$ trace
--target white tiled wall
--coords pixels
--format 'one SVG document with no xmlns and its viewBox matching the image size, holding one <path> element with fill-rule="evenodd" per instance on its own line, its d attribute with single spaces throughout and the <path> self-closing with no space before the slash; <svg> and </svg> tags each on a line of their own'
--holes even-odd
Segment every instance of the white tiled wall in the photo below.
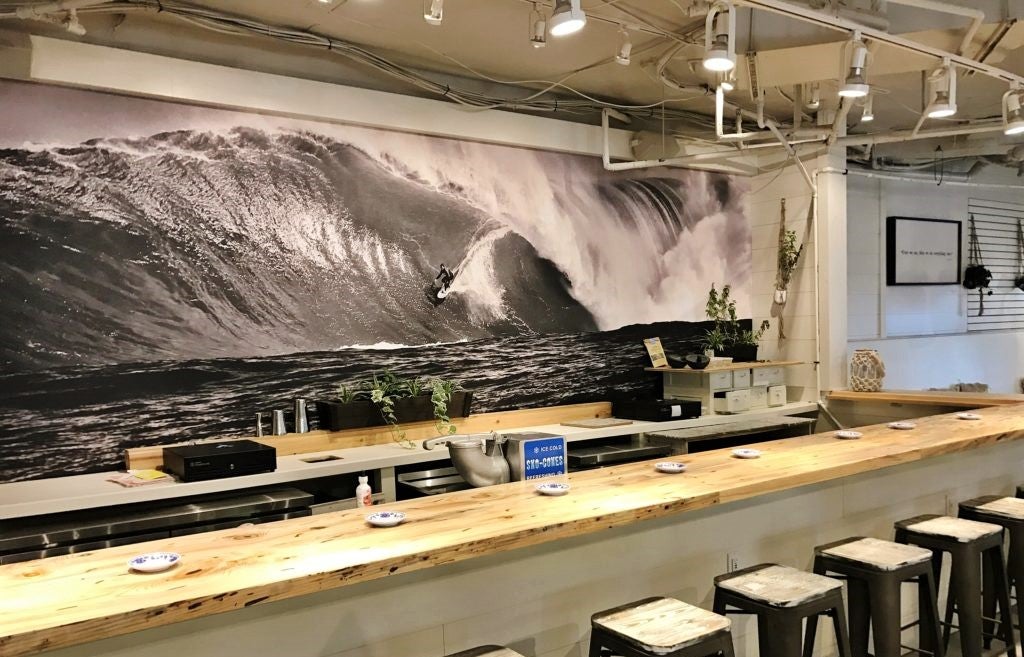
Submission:
<svg viewBox="0 0 1024 657">
<path fill-rule="evenodd" d="M 591 613 L 651 595 L 669 595 L 710 609 L 712 603 L 713 577 L 726 571 L 726 553 L 736 556 L 741 567 L 771 561 L 808 569 L 814 546 L 856 534 L 891 538 L 893 521 L 923 513 L 945 513 L 950 503 L 982 494 L 1011 493 L 1020 478 L 1019 463 L 1024 457 L 1024 441 L 894 467 L 826 484 L 811 486 L 579 537 L 190 621 L 49 653 L 53 657 L 182 657 L 256 657 L 284 655 L 291 657 L 437 657 L 485 643 L 505 644 L 530 657 L 578 657 L 586 654 Z M 738 657 L 757 657 L 756 628 L 751 618 L 736 617 L 733 625 Z M 820 657 L 834 654 L 827 623 L 822 624 Z M 912 617 L 914 605 L 909 600 L 904 615 Z M 905 641 L 913 646 L 917 636 L 909 631 Z"/>
</svg>

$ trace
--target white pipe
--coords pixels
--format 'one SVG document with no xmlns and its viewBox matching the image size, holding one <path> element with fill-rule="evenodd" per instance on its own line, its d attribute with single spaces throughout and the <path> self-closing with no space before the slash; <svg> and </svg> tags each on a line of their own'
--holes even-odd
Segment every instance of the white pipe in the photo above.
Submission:
<svg viewBox="0 0 1024 657">
<path fill-rule="evenodd" d="M 842 96 L 839 109 L 838 109 L 830 132 L 828 136 L 826 144 L 830 147 L 835 144 L 839 136 L 839 132 L 841 127 L 845 130 L 847 117 L 853 104 L 852 98 Z"/>
<path fill-rule="evenodd" d="M 105 4 L 109 3 L 112 0 L 60 0 L 60 1 L 21 7 L 16 9 L 14 16 L 23 19 L 40 19 L 45 17 L 49 14 Z"/>
<path fill-rule="evenodd" d="M 862 177 L 920 183 L 926 183 L 933 186 L 936 184 L 934 178 L 923 178 L 908 176 L 904 174 L 900 174 L 892 175 L 887 173 L 871 171 L 865 171 L 858 169 L 846 169 L 847 175 L 856 175 Z M 1024 184 L 1018 185 L 978 182 L 963 180 L 944 180 L 941 184 L 956 186 L 1024 190 Z"/>
<path fill-rule="evenodd" d="M 850 135 L 836 139 L 836 144 L 840 146 L 863 145 L 870 145 L 934 138 L 1002 131 L 1004 127 L 1001 121 L 951 129 L 942 129 L 916 132 L 911 130 L 901 130 L 882 133 L 873 133 L 862 135 Z"/>
<path fill-rule="evenodd" d="M 964 36 L 957 54 L 965 55 L 978 30 L 984 22 L 985 13 L 976 9 L 952 5 L 934 0 L 889 0 L 887 2 L 913 7 L 970 18 L 971 22 Z"/>
<path fill-rule="evenodd" d="M 1024 77 L 1003 69 L 960 55 L 929 46 L 818 11 L 792 4 L 783 0 L 734 0 L 734 4 L 757 8 L 840 31 L 849 32 L 859 31 L 867 39 L 890 45 L 904 50 L 934 57 L 939 60 L 948 58 L 959 67 L 968 70 L 976 71 L 1003 81 L 1024 83 Z"/>
</svg>

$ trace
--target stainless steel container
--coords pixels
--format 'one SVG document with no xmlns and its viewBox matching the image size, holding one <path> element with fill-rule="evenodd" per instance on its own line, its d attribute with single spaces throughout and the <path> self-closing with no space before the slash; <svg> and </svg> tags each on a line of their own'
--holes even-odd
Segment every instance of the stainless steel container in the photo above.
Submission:
<svg viewBox="0 0 1024 657">
<path fill-rule="evenodd" d="M 285 423 L 284 410 L 272 410 L 271 435 L 283 435 L 287 433 Z"/>
</svg>

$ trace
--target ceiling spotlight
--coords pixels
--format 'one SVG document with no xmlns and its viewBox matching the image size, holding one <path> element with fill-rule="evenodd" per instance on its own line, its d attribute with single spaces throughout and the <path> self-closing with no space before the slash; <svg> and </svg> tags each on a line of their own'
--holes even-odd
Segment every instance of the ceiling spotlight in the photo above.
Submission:
<svg viewBox="0 0 1024 657">
<path fill-rule="evenodd" d="M 580 0 L 556 0 L 555 8 L 550 20 L 550 34 L 557 37 L 564 36 L 577 32 L 583 28 L 586 23 L 586 15 L 580 5 Z"/>
<path fill-rule="evenodd" d="M 726 92 L 730 92 L 734 90 L 736 85 L 735 69 L 728 71 L 718 71 L 715 75 L 715 80 L 716 88 L 721 88 Z"/>
<path fill-rule="evenodd" d="M 928 118 L 947 118 L 957 113 L 956 95 L 957 79 L 955 66 L 945 57 L 942 65 L 932 72 L 928 79 L 929 101 L 926 111 Z"/>
<path fill-rule="evenodd" d="M 535 2 L 530 15 L 530 42 L 534 48 L 542 48 L 546 46 L 547 22 L 544 15 L 537 7 Z"/>
<path fill-rule="evenodd" d="M 1024 90 L 1018 86 L 1014 86 L 1003 95 L 1003 108 L 1004 134 L 1010 136 L 1024 134 L 1024 110 L 1022 110 L 1022 104 L 1024 104 Z"/>
<path fill-rule="evenodd" d="M 874 120 L 873 107 L 873 101 L 874 95 L 870 93 L 865 99 L 861 119 L 862 122 L 870 122 Z"/>
<path fill-rule="evenodd" d="M 621 28 L 620 33 L 621 38 L 619 50 L 615 57 L 615 62 L 624 66 L 629 66 L 630 62 L 630 57 L 632 46 L 629 35 L 625 28 Z"/>
<path fill-rule="evenodd" d="M 805 108 L 812 110 L 818 110 L 821 106 L 821 94 L 820 83 L 816 82 L 804 85 L 802 93 L 804 100 Z"/>
<path fill-rule="evenodd" d="M 720 0 L 711 7 L 706 19 L 705 46 L 705 54 L 702 65 L 707 69 L 713 71 L 730 71 L 735 67 L 736 57 L 734 49 L 735 45 L 736 26 L 735 11 L 731 3 L 726 0 Z"/>
<path fill-rule="evenodd" d="M 867 64 L 868 50 L 861 38 L 860 32 L 855 31 L 852 38 L 846 45 L 849 68 L 843 83 L 838 93 L 843 98 L 860 98 L 868 95 L 870 88 L 864 77 L 864 72 Z"/>
<path fill-rule="evenodd" d="M 423 16 L 425 21 L 429 24 L 434 25 L 441 25 L 443 18 L 443 4 L 444 0 L 430 0 L 429 8 L 425 7 Z"/>
</svg>

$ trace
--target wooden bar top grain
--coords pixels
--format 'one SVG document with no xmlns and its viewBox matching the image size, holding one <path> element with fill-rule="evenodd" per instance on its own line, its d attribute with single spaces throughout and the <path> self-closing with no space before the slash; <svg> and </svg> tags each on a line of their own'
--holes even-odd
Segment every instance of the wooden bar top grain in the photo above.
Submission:
<svg viewBox="0 0 1024 657">
<path fill-rule="evenodd" d="M 676 457 L 690 465 L 687 474 L 669 475 L 656 472 L 649 461 L 567 475 L 573 489 L 565 497 L 544 497 L 534 493 L 535 482 L 520 482 L 385 505 L 408 514 L 408 521 L 394 528 L 371 528 L 364 522 L 365 510 L 339 512 L 8 565 L 0 567 L 0 656 L 16 657 L 361 582 L 588 533 L 934 457 L 1024 439 L 1024 405 L 982 408 L 980 421 L 963 421 L 950 414 L 920 418 L 914 431 L 889 430 L 885 425 L 865 426 L 861 440 L 843 441 L 828 433 L 757 444 L 764 456 L 756 460 L 735 460 L 727 449 Z M 163 573 L 143 575 L 129 573 L 125 562 L 135 554 L 159 550 L 180 552 L 183 562 Z"/>
<path fill-rule="evenodd" d="M 939 390 L 935 391 L 917 391 L 885 390 L 878 392 L 858 392 L 847 390 L 836 390 L 828 393 L 828 400 L 833 401 L 896 403 L 914 405 L 950 406 L 956 407 L 977 408 L 1024 403 L 1024 394 L 986 393 L 964 392 Z"/>
</svg>

